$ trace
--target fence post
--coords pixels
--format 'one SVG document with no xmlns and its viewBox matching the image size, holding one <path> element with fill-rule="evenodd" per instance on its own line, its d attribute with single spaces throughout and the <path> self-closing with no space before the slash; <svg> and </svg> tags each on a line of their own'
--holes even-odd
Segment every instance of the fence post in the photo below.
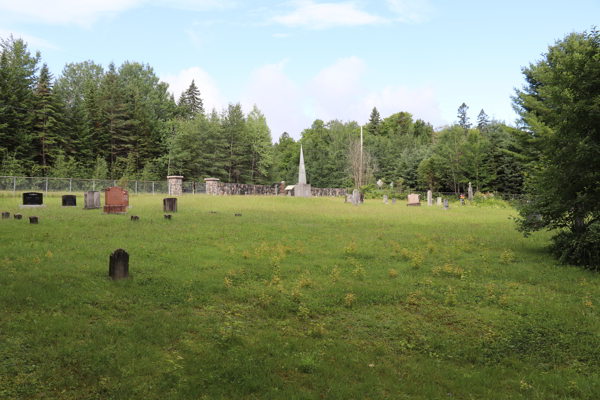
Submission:
<svg viewBox="0 0 600 400">
<path fill-rule="evenodd" d="M 69 181 L 70 184 L 69 191 L 70 194 L 72 191 L 72 178 L 69 179 L 70 183 Z"/>
<path fill-rule="evenodd" d="M 92 180 L 93 186 L 92 190 L 95 191 L 95 180 Z"/>
<path fill-rule="evenodd" d="M 16 197 L 16 177 L 13 177 L 13 197 Z"/>
<path fill-rule="evenodd" d="M 114 185 L 112 186 L 116 187 L 117 185 L 116 180 L 114 180 Z"/>
<path fill-rule="evenodd" d="M 48 194 L 48 177 L 46 177 L 45 182 L 45 187 L 46 197 Z"/>
<path fill-rule="evenodd" d="M 138 193 L 138 182 L 136 179 L 135 186 L 135 192 L 137 196 Z"/>
<path fill-rule="evenodd" d="M 155 192 L 154 185 L 154 180 L 152 183 L 152 193 L 154 196 Z"/>
</svg>

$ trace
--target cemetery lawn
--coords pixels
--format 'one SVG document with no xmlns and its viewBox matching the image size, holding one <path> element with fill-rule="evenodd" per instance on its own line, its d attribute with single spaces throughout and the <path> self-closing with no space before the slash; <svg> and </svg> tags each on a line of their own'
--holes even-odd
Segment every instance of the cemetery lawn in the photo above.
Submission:
<svg viewBox="0 0 600 400">
<path fill-rule="evenodd" d="M 43 209 L 19 209 L 20 198 L 0 197 L 0 211 L 10 211 L 12 218 L 0 221 L 0 399 L 513 399 L 600 399 L 600 277 L 597 273 L 560 265 L 545 251 L 551 234 L 544 232 L 525 239 L 513 228 L 514 209 L 467 206 L 444 211 L 436 206 L 406 207 L 404 201 L 384 206 L 381 200 L 369 200 L 357 208 L 339 198 L 300 198 L 237 196 L 181 196 L 171 222 L 163 218 L 162 196 L 131 196 L 128 215 L 103 215 L 101 210 L 83 210 L 83 194 L 77 194 L 77 208 L 61 208 L 59 194 L 50 194 Z M 108 280 L 108 255 L 120 247 L 130 255 L 130 280 Z M 39 225 L 29 225 L 29 215 L 38 215 Z M 21 212 L 25 219 L 14 220 L 11 214 Z M 130 215 L 139 215 L 139 222 L 131 222 Z"/>
</svg>

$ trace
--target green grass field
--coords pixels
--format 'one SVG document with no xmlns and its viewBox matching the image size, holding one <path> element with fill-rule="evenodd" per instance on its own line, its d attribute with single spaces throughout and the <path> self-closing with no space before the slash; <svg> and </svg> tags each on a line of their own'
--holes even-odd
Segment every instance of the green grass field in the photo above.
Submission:
<svg viewBox="0 0 600 400">
<path fill-rule="evenodd" d="M 526 240 L 516 232 L 510 217 L 517 212 L 513 209 L 454 205 L 448 212 L 435 207 L 406 207 L 404 202 L 384 206 L 381 200 L 369 200 L 357 208 L 339 198 L 233 197 L 185 196 L 178 198 L 178 211 L 170 222 L 163 218 L 162 196 L 131 196 L 129 215 L 105 215 L 99 210 L 83 210 L 83 195 L 78 195 L 78 208 L 61 208 L 59 194 L 50 195 L 45 209 L 19 209 L 20 197 L 0 196 L 0 211 L 11 211 L 11 219 L 0 222 L 0 399 L 533 399 L 600 399 L 600 326 L 597 309 L 600 303 L 599 274 L 557 264 L 545 251 L 550 233 L 537 233 Z M 108 280 L 108 255 L 119 247 L 129 252 L 131 280 Z M 40 225 L 29 224 L 29 215 L 40 216 Z M 13 220 L 14 212 L 22 212 L 24 220 Z M 129 221 L 132 214 L 141 216 L 139 222 Z"/>
</svg>

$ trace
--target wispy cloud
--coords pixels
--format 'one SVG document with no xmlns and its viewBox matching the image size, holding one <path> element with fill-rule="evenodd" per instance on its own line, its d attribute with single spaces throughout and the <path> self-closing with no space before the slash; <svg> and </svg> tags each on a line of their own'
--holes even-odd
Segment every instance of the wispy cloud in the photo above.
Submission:
<svg viewBox="0 0 600 400">
<path fill-rule="evenodd" d="M 429 20 L 434 11 L 434 8 L 428 0 L 386 0 L 389 9 L 397 15 L 396 20 L 409 23 L 420 23 Z"/>
<path fill-rule="evenodd" d="M 7 39 L 12 35 L 15 39 L 20 38 L 24 40 L 29 46 L 49 49 L 56 50 L 60 50 L 59 46 L 45 39 L 40 38 L 18 32 L 0 28 L 0 38 Z"/>
<path fill-rule="evenodd" d="M 294 7 L 292 11 L 271 17 L 270 21 L 289 27 L 301 27 L 320 30 L 335 27 L 365 25 L 381 24 L 390 22 L 386 19 L 359 9 L 356 1 L 351 1 L 336 3 L 319 3 L 309 0 L 297 0 L 286 3 Z"/>
<path fill-rule="evenodd" d="M 195 11 L 205 11 L 215 9 L 225 9 L 234 7 L 236 2 L 229 0 L 55 0 L 51 1 L 47 0 L 0 0 L 0 13 L 9 14 L 10 19 L 16 19 L 62 25 L 72 24 L 86 27 L 90 26 L 100 18 L 113 16 L 119 13 L 148 5 Z"/>
</svg>

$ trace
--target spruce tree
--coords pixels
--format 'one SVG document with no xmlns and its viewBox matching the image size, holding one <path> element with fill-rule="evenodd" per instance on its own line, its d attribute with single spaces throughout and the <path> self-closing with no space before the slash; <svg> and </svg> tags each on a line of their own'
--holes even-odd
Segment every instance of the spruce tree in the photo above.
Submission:
<svg viewBox="0 0 600 400">
<path fill-rule="evenodd" d="M 487 115 L 483 109 L 482 108 L 477 118 L 477 128 L 480 132 L 485 133 L 488 131 L 489 125 L 489 119 Z"/>
<path fill-rule="evenodd" d="M 469 107 L 464 103 L 461 103 L 463 104 L 459 107 L 458 112 L 459 126 L 461 126 L 464 130 L 466 134 L 468 130 L 471 126 L 471 124 L 469 121 L 470 117 L 467 117 L 467 112 Z"/>
<path fill-rule="evenodd" d="M 196 85 L 193 79 L 188 89 L 181 94 L 177 105 L 178 105 L 180 115 L 185 119 L 193 118 L 200 113 L 204 113 L 203 102 L 200 96 L 200 92 Z"/>
<path fill-rule="evenodd" d="M 379 128 L 381 123 L 380 114 L 376 108 L 377 107 L 374 107 L 371 113 L 367 129 L 371 134 L 376 134 L 379 132 Z"/>
</svg>

